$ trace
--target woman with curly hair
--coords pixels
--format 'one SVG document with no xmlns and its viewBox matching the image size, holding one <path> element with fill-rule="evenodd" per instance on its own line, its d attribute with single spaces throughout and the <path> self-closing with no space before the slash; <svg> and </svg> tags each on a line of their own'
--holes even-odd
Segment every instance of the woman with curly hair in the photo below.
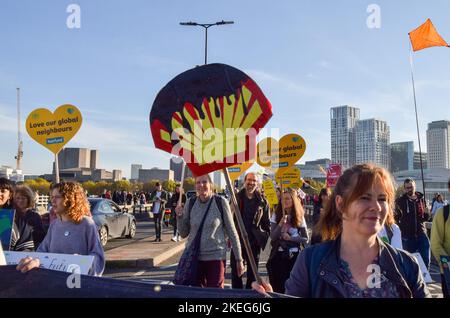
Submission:
<svg viewBox="0 0 450 318">
<path fill-rule="evenodd" d="M 104 252 L 102 247 L 96 225 L 91 217 L 89 205 L 83 189 L 78 183 L 72 182 L 62 182 L 52 186 L 51 191 L 51 198 L 52 204 L 58 216 L 57 220 L 50 225 L 49 230 L 44 240 L 38 248 L 36 252 L 69 254 L 90 255 L 94 255 L 94 262 L 92 267 L 89 272 L 90 275 L 101 276 L 104 270 L 105 264 Z M 39 267 L 39 260 L 28 257 L 21 260 L 16 269 L 26 272 L 35 267 Z"/>
</svg>

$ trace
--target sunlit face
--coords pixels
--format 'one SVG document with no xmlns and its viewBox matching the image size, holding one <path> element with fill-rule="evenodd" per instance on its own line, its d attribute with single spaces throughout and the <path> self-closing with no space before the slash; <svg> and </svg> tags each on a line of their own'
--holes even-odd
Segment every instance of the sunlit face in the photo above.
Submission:
<svg viewBox="0 0 450 318">
<path fill-rule="evenodd" d="M 4 189 L 0 189 L 0 206 L 2 206 L 6 204 L 10 198 L 11 193 L 9 189 L 3 188 Z"/>
<path fill-rule="evenodd" d="M 372 188 L 368 190 L 362 195 L 351 203 L 343 214 L 343 225 L 344 231 L 348 230 L 349 233 L 357 233 L 364 236 L 372 236 L 379 232 L 383 226 L 386 219 L 389 207 L 387 199 L 387 193 L 381 182 L 377 181 Z M 337 207 L 342 205 L 342 197 L 337 195 L 336 200 Z"/>
<path fill-rule="evenodd" d="M 201 197 L 208 197 L 212 192 L 212 186 L 210 182 L 209 181 L 208 176 L 204 175 L 196 178 L 196 188 L 197 194 Z"/>
<path fill-rule="evenodd" d="M 283 204 L 284 209 L 291 209 L 293 205 L 293 201 L 291 195 L 288 193 L 283 193 L 283 198 L 282 196 Z"/>
<path fill-rule="evenodd" d="M 52 206 L 57 214 L 64 214 L 66 210 L 66 209 L 64 205 L 64 199 L 63 197 L 58 190 L 59 189 L 53 189 L 51 193 L 51 200 Z"/>
<path fill-rule="evenodd" d="M 16 208 L 21 211 L 25 211 L 28 208 L 29 202 L 27 197 L 19 193 L 17 193 L 14 195 L 14 199 L 13 201 Z"/>
<path fill-rule="evenodd" d="M 257 189 L 258 181 L 255 174 L 253 173 L 249 173 L 246 177 L 244 185 L 245 188 L 248 193 L 252 193 Z"/>
</svg>

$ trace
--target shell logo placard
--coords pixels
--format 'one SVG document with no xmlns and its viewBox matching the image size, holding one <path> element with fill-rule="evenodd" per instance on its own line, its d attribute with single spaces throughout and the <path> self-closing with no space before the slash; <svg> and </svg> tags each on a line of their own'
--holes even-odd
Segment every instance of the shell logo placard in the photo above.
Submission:
<svg viewBox="0 0 450 318">
<path fill-rule="evenodd" d="M 45 108 L 39 108 L 32 111 L 29 115 L 26 121 L 26 128 L 30 137 L 54 153 L 57 154 L 73 137 L 81 127 L 82 117 L 81 113 L 75 105 L 65 104 L 57 108 L 54 113 Z"/>
</svg>

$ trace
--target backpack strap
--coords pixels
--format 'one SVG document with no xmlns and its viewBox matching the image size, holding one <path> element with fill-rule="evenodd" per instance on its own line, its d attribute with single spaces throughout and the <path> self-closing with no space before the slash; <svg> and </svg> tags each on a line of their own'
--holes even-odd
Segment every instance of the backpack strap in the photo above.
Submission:
<svg viewBox="0 0 450 318">
<path fill-rule="evenodd" d="M 447 220 L 449 216 L 450 205 L 449 207 L 449 205 L 445 205 L 447 206 L 444 206 L 443 213 L 444 220 L 443 225 L 443 232 L 444 230 L 443 237 L 443 242 L 445 242 L 445 225 Z"/>
<path fill-rule="evenodd" d="M 450 208 L 450 206 L 449 205 L 445 205 L 444 208 L 443 215 L 444 213 L 444 226 L 449 216 Z"/>
</svg>

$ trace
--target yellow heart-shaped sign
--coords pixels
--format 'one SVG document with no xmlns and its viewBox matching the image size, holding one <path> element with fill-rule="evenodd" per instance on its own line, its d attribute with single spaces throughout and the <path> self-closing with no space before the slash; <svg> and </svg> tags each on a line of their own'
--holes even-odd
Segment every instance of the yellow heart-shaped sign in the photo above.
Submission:
<svg viewBox="0 0 450 318">
<path fill-rule="evenodd" d="M 246 162 L 238 164 L 229 167 L 227 168 L 230 176 L 231 181 L 233 181 L 239 178 L 239 176 L 247 170 L 252 166 L 254 162 Z"/>
<path fill-rule="evenodd" d="M 58 106 L 54 113 L 44 108 L 34 109 L 29 115 L 26 121 L 26 128 L 30 137 L 54 153 L 57 154 L 72 137 L 77 133 L 81 126 L 82 118 L 80 111 L 74 106 L 69 104 Z"/>
<path fill-rule="evenodd" d="M 304 139 L 300 135 L 296 134 L 289 134 L 284 136 L 280 139 L 279 146 L 279 162 L 273 168 L 278 168 L 278 172 L 283 173 L 280 171 L 285 171 L 295 164 L 302 157 L 305 152 L 306 148 L 306 143 Z"/>
</svg>

